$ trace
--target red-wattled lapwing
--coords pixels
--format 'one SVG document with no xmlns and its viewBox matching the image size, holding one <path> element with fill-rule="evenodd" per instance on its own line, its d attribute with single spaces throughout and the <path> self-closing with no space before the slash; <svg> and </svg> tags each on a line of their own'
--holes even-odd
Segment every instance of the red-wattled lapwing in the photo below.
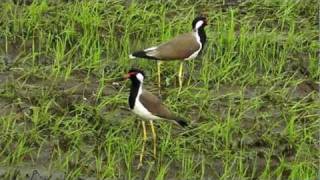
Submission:
<svg viewBox="0 0 320 180">
<path fill-rule="evenodd" d="M 153 137 L 154 145 L 153 149 L 154 157 L 156 157 L 156 133 L 153 124 L 153 120 L 161 120 L 159 119 L 170 121 L 183 127 L 187 127 L 187 122 L 183 119 L 177 116 L 173 113 L 162 103 L 160 99 L 148 91 L 143 88 L 143 83 L 145 76 L 144 72 L 140 70 L 136 69 L 131 69 L 125 77 L 127 79 L 129 78 L 132 82 L 130 91 L 129 100 L 128 99 L 130 109 L 136 114 L 145 120 L 149 120 L 151 127 Z M 147 139 L 145 123 L 146 122 L 142 121 L 143 133 L 143 145 L 140 157 L 138 168 L 141 167 L 145 147 L 146 137 Z"/>
<path fill-rule="evenodd" d="M 193 20 L 192 25 L 192 32 L 187 33 L 180 35 L 169 41 L 160 45 L 152 47 L 132 53 L 129 57 L 132 59 L 137 58 L 142 58 L 154 60 L 159 60 L 157 66 L 158 64 L 158 83 L 159 91 L 161 86 L 160 83 L 160 67 L 161 63 L 160 60 L 165 61 L 175 60 L 179 60 L 183 61 L 193 59 L 198 56 L 202 49 L 206 41 L 206 34 L 204 28 L 207 24 L 207 18 L 200 16 Z M 183 66 L 182 62 L 181 62 L 178 77 L 179 75 L 179 93 L 182 86 L 182 76 Z"/>
</svg>

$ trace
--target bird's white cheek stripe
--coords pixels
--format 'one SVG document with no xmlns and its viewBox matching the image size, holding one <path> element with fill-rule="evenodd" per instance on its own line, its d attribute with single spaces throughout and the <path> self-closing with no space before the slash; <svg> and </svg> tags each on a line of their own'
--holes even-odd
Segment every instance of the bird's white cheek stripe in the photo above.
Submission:
<svg viewBox="0 0 320 180">
<path fill-rule="evenodd" d="M 136 76 L 138 80 L 142 83 L 144 79 L 143 75 L 140 73 L 139 72 Z"/>
<path fill-rule="evenodd" d="M 196 24 L 196 29 L 198 29 L 202 26 L 204 22 L 201 20 L 202 21 L 198 21 Z"/>
</svg>

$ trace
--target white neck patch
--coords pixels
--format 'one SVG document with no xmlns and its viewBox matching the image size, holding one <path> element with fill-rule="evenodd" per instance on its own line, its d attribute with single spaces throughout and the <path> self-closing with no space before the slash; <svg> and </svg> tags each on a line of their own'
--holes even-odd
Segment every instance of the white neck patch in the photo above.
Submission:
<svg viewBox="0 0 320 180">
<path fill-rule="evenodd" d="M 195 29 L 199 29 L 204 23 L 204 22 L 205 21 L 201 20 L 197 22 L 195 28 Z"/>
<path fill-rule="evenodd" d="M 136 76 L 138 80 L 142 83 L 144 79 L 144 77 L 141 73 L 137 73 Z"/>
</svg>

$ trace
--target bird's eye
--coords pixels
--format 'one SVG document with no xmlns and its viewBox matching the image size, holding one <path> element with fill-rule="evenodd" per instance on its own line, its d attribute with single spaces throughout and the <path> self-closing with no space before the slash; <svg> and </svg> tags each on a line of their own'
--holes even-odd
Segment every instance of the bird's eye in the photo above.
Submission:
<svg viewBox="0 0 320 180">
<path fill-rule="evenodd" d="M 129 72 L 128 74 L 129 76 L 136 75 L 136 72 Z"/>
</svg>

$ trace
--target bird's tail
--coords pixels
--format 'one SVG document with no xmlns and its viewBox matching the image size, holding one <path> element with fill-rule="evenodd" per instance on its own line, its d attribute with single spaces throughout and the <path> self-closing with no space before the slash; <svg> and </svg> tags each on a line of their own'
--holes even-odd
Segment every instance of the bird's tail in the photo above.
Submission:
<svg viewBox="0 0 320 180">
<path fill-rule="evenodd" d="M 189 125 L 187 121 L 181 118 L 177 118 L 174 120 L 176 124 L 180 125 L 182 127 L 187 127 Z"/>
<path fill-rule="evenodd" d="M 129 56 L 130 59 L 141 58 L 147 58 L 148 57 L 145 51 L 137 51 L 135 52 L 134 52 L 131 54 Z"/>
<path fill-rule="evenodd" d="M 150 56 L 150 51 L 154 50 L 154 48 L 147 48 L 149 49 L 141 50 L 142 51 L 137 51 L 129 55 L 130 60 L 131 59 L 140 58 L 150 59 L 157 60 L 157 58 L 151 55 Z"/>
</svg>

